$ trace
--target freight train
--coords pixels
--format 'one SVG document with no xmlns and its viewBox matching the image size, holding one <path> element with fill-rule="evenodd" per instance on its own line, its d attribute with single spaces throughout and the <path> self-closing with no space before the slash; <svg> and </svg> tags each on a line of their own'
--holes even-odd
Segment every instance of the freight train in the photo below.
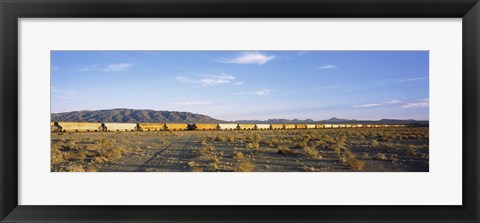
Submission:
<svg viewBox="0 0 480 223">
<path fill-rule="evenodd" d="M 289 124 L 265 124 L 221 123 L 111 123 L 89 122 L 51 122 L 51 132 L 98 132 L 121 131 L 170 131 L 193 130 L 201 131 L 224 130 L 274 130 L 297 129 L 320 129 L 343 128 L 376 128 L 399 127 L 405 127 L 408 125 L 396 124 Z"/>
</svg>

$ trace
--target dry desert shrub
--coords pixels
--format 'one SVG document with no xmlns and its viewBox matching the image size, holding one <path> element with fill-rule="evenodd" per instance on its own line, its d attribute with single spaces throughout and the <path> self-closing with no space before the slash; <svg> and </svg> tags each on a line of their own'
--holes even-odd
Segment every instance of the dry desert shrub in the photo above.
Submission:
<svg viewBox="0 0 480 223">
<path fill-rule="evenodd" d="M 263 138 L 262 137 L 260 134 L 257 133 L 253 135 L 253 141 L 259 143 L 257 142 L 261 142 L 259 141 Z"/>
<path fill-rule="evenodd" d="M 386 161 L 389 160 L 386 154 L 382 153 L 377 153 L 374 158 L 376 160 Z"/>
<path fill-rule="evenodd" d="M 307 156 L 308 157 L 310 157 L 316 159 L 321 159 L 323 158 L 317 150 L 313 148 L 309 147 L 304 147 L 303 150 L 303 154 Z"/>
<path fill-rule="evenodd" d="M 365 153 L 362 153 L 361 157 L 365 159 L 366 159 L 370 156 L 369 155 L 367 152 L 363 152 Z"/>
<path fill-rule="evenodd" d="M 408 145 L 407 150 L 407 155 L 412 156 L 416 156 L 417 154 L 416 150 L 414 145 Z"/>
<path fill-rule="evenodd" d="M 69 151 L 65 153 L 64 154 L 63 156 L 65 160 L 72 161 L 82 161 L 86 159 L 87 155 L 85 151 Z"/>
<path fill-rule="evenodd" d="M 377 140 L 372 140 L 370 143 L 370 144 L 372 148 L 376 148 L 379 144 Z"/>
<path fill-rule="evenodd" d="M 347 162 L 348 165 L 352 170 L 357 171 L 362 171 L 364 168 L 365 163 L 364 162 L 357 159 L 348 159 Z"/>
<path fill-rule="evenodd" d="M 251 172 L 253 171 L 255 166 L 252 163 L 248 162 L 242 162 L 238 164 L 235 170 L 237 172 Z"/>
<path fill-rule="evenodd" d="M 259 143 L 255 142 L 253 143 L 247 143 L 245 147 L 245 148 L 249 149 L 253 149 L 258 150 L 260 146 Z"/>
<path fill-rule="evenodd" d="M 233 158 L 239 159 L 243 159 L 244 157 L 243 153 L 239 151 L 234 151 L 233 154 Z"/>
<path fill-rule="evenodd" d="M 290 155 L 294 155 L 296 154 L 295 151 L 292 150 L 285 146 L 280 146 L 278 149 L 278 153 L 280 154 L 289 156 Z"/>
<path fill-rule="evenodd" d="M 307 140 L 303 140 L 303 139 L 299 142 L 298 142 L 296 146 L 298 147 L 296 148 L 304 148 L 308 146 L 308 141 Z"/>
<path fill-rule="evenodd" d="M 362 171 L 364 167 L 365 163 L 364 162 L 357 159 L 356 160 L 356 156 L 349 150 L 346 150 L 345 152 L 346 162 L 347 164 L 352 170 L 357 171 Z"/>
<path fill-rule="evenodd" d="M 225 136 L 221 135 L 217 135 L 214 139 L 214 141 L 223 142 L 225 142 L 227 140 Z"/>
<path fill-rule="evenodd" d="M 215 151 L 215 147 L 213 146 L 205 146 L 207 147 L 203 147 L 199 149 L 199 152 L 202 153 L 206 153 L 210 152 Z"/>
</svg>

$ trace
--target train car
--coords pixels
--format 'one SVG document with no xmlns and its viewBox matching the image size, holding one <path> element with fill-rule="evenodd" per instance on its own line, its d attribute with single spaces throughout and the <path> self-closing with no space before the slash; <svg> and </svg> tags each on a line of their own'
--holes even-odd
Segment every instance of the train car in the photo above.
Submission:
<svg viewBox="0 0 480 223">
<path fill-rule="evenodd" d="M 357 128 L 359 126 L 357 124 L 353 124 L 352 123 L 351 128 Z"/>
<path fill-rule="evenodd" d="M 270 124 L 256 124 L 255 127 L 255 129 L 262 130 L 264 130 L 271 129 L 271 128 Z"/>
<path fill-rule="evenodd" d="M 104 127 L 103 127 L 102 123 L 90 122 L 58 122 L 57 124 L 60 131 L 65 132 L 91 132 L 104 131 Z"/>
<path fill-rule="evenodd" d="M 345 124 L 341 124 L 337 126 L 339 126 L 339 128 L 346 128 L 346 125 Z"/>
<path fill-rule="evenodd" d="M 320 129 L 326 128 L 326 124 L 315 124 L 315 128 Z"/>
<path fill-rule="evenodd" d="M 286 130 L 287 129 L 295 129 L 296 127 L 296 125 L 294 124 L 284 124 Z"/>
<path fill-rule="evenodd" d="M 206 130 L 217 130 L 219 129 L 218 124 L 210 123 L 195 123 L 194 126 L 195 126 L 194 129 L 197 130 L 205 131 Z"/>
<path fill-rule="evenodd" d="M 138 130 L 143 131 L 161 131 L 165 130 L 165 124 L 163 123 L 138 123 Z"/>
<path fill-rule="evenodd" d="M 188 130 L 188 126 L 190 126 L 186 123 L 165 123 L 165 129 L 168 130 L 175 131 L 184 130 Z"/>
<path fill-rule="evenodd" d="M 358 128 L 360 128 L 365 127 L 361 124 L 357 124 L 356 127 Z"/>
<path fill-rule="evenodd" d="M 371 128 L 373 126 L 370 124 L 366 124 L 365 127 L 367 128 Z"/>
<path fill-rule="evenodd" d="M 307 124 L 306 127 L 307 125 L 307 129 L 315 129 L 316 127 L 316 125 L 314 124 Z"/>
<path fill-rule="evenodd" d="M 345 127 L 348 128 L 352 128 L 352 125 L 350 124 L 346 124 Z"/>
<path fill-rule="evenodd" d="M 106 131 L 135 131 L 139 128 L 138 127 L 137 123 L 103 123 L 106 129 Z"/>
<path fill-rule="evenodd" d="M 271 129 L 276 130 L 285 129 L 285 126 L 282 124 L 271 124 Z"/>
<path fill-rule="evenodd" d="M 296 124 L 296 129 L 307 129 L 307 124 Z"/>
<path fill-rule="evenodd" d="M 331 124 L 332 128 L 340 128 L 340 125 L 336 124 L 332 124 L 332 126 Z"/>
<path fill-rule="evenodd" d="M 240 130 L 251 130 L 255 129 L 255 124 L 238 124 Z"/>
<path fill-rule="evenodd" d="M 238 124 L 228 123 L 220 123 L 222 124 L 217 124 L 219 125 L 219 129 L 222 130 L 234 130 L 238 129 Z"/>
<path fill-rule="evenodd" d="M 324 124 L 324 128 L 333 128 L 333 125 L 331 124 Z"/>
</svg>

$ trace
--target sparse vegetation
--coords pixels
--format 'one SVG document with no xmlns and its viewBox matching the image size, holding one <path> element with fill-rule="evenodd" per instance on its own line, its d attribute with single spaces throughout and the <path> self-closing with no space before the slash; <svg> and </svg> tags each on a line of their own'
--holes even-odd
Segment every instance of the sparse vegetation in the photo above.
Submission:
<svg viewBox="0 0 480 223">
<path fill-rule="evenodd" d="M 54 172 L 136 171 L 191 171 L 195 172 L 232 171 L 250 172 L 255 171 L 369 171 L 428 171 L 429 154 L 428 139 L 428 128 L 406 128 L 364 129 L 314 129 L 292 130 L 246 130 L 224 131 L 174 131 L 128 132 L 52 133 L 51 150 L 51 167 Z"/>
</svg>

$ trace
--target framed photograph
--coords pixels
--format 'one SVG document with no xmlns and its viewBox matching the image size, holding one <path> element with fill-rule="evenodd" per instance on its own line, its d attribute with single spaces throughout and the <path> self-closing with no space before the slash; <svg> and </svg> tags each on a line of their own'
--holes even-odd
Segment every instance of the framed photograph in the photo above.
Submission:
<svg viewBox="0 0 480 223">
<path fill-rule="evenodd" d="M 100 1 L 78 0 L 50 1 L 1 1 L 1 66 L 0 161 L 1 183 L 0 222 L 245 222 L 366 222 L 479 222 L 479 153 L 478 149 L 479 23 L 480 7 L 477 1 L 322 1 L 182 1 Z"/>
</svg>

